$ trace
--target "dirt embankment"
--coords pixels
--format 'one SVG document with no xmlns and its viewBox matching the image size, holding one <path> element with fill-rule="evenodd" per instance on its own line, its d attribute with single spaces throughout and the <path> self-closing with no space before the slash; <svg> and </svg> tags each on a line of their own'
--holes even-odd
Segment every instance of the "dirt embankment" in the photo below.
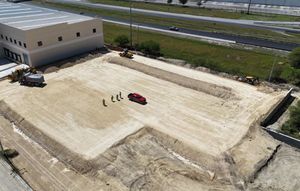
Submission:
<svg viewBox="0 0 300 191">
<path fill-rule="evenodd" d="M 234 99 L 235 97 L 236 96 L 232 93 L 232 89 L 227 87 L 221 86 L 198 80 L 189 78 L 178 74 L 163 70 L 156 68 L 143 64 L 124 58 L 118 57 L 109 57 L 108 62 L 115 64 L 116 64 L 130 68 L 152 76 L 161 79 L 177 84 L 184 87 L 203 92 L 210 95 L 225 99 Z"/>
<path fill-rule="evenodd" d="M 129 136 L 117 143 L 102 154 L 95 161 L 100 166 L 99 173 L 114 177 L 120 181 L 130 190 L 157 190 L 161 191 L 170 190 L 234 190 L 235 186 L 231 182 L 226 170 L 223 165 L 225 161 L 219 161 L 211 156 L 203 153 L 196 152 L 191 148 L 187 148 L 184 144 L 177 140 L 150 127 L 145 127 L 136 133 Z"/>
<path fill-rule="evenodd" d="M 231 190 L 234 188 L 226 174 L 220 165 L 220 161 L 204 153 L 200 154 L 177 140 L 171 137 L 149 127 L 145 127 L 121 140 L 94 159 L 90 160 L 85 160 L 79 155 L 74 153 L 45 134 L 9 107 L 4 101 L 0 101 L 0 113 L 30 138 L 40 145 L 45 149 L 53 156 L 75 171 L 84 174 L 109 182 L 114 181 L 119 182 L 130 190 L 139 190 L 144 187 L 147 190 L 194 190 L 199 188 L 208 189 Z M 161 180 L 165 180 L 162 185 Z"/>
<path fill-rule="evenodd" d="M 0 113 L 8 120 L 13 123 L 23 132 L 30 138 L 39 144 L 51 154 L 61 161 L 67 166 L 77 172 L 85 174 L 88 173 L 93 173 L 93 170 L 97 167 L 89 161 L 84 159 L 79 155 L 71 151 L 64 146 L 45 134 L 32 124 L 13 110 L 2 100 L 0 100 Z"/>
</svg>

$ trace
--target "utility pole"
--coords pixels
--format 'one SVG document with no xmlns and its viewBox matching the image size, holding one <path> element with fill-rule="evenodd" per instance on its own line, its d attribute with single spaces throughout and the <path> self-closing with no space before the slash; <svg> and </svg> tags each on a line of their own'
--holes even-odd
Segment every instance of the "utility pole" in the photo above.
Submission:
<svg viewBox="0 0 300 191">
<path fill-rule="evenodd" d="M 270 73 L 268 81 L 270 82 L 271 80 L 274 68 L 277 58 L 277 55 L 274 59 L 272 67 Z"/>
<path fill-rule="evenodd" d="M 0 139 L 0 155 L 4 154 L 3 153 L 3 147 Z"/>
<path fill-rule="evenodd" d="M 139 24 L 137 24 L 137 44 L 139 44 Z"/>
<path fill-rule="evenodd" d="M 250 9 L 252 0 L 249 0 L 248 9 L 247 14 L 250 14 Z"/>
<path fill-rule="evenodd" d="M 132 0 L 130 0 L 130 46 L 132 49 L 133 46 L 133 42 L 132 44 L 133 39 L 132 30 Z"/>
</svg>

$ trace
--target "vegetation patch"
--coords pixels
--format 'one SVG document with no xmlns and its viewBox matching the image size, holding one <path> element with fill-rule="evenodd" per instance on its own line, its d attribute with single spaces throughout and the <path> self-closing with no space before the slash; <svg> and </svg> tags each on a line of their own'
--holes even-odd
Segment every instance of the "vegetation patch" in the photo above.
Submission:
<svg viewBox="0 0 300 191">
<path fill-rule="evenodd" d="M 291 106 L 290 111 L 290 117 L 288 121 L 283 125 L 281 129 L 282 133 L 286 134 L 295 138 L 300 139 L 300 102 L 299 100 L 295 106 Z"/>
<path fill-rule="evenodd" d="M 160 53 L 164 55 L 164 57 L 184 60 L 191 64 L 194 67 L 203 66 L 217 71 L 240 75 L 251 75 L 256 76 L 262 79 L 268 79 L 275 58 L 272 54 L 234 48 L 226 47 L 218 45 L 214 45 L 204 42 L 170 36 L 166 35 L 143 31 L 139 31 L 133 30 L 134 44 L 140 44 L 147 41 L 154 41 L 159 43 L 160 47 Z M 115 44 L 114 39 L 118 36 L 124 34 L 129 34 L 129 28 L 124 26 L 115 25 L 115 24 L 104 23 L 104 34 L 105 42 L 109 44 Z M 286 57 L 278 57 L 276 63 L 279 62 L 283 64 L 279 65 L 277 63 L 274 68 L 280 70 L 277 74 L 280 78 L 283 72 L 289 73 L 285 71 L 291 69 Z"/>
</svg>

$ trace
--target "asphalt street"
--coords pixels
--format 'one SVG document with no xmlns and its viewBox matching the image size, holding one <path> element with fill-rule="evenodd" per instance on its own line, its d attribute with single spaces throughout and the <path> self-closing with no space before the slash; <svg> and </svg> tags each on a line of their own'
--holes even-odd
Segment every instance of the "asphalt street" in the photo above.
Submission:
<svg viewBox="0 0 300 191">
<path fill-rule="evenodd" d="M 155 31 L 160 31 L 165 33 L 176 34 L 182 36 L 186 35 L 188 37 L 195 37 L 199 36 L 200 39 L 205 39 L 205 37 L 210 37 L 206 40 L 223 41 L 223 42 L 236 43 L 250 45 L 268 48 L 276 49 L 281 50 L 290 51 L 297 47 L 300 47 L 300 44 L 294 43 L 281 42 L 277 42 L 269 40 L 259 38 L 242 36 L 227 34 L 223 33 L 211 32 L 202 31 L 189 29 L 180 28 L 178 32 L 169 30 L 169 27 L 159 25 L 140 23 L 134 23 L 135 31 L 137 26 L 141 29 L 145 29 L 149 30 L 153 29 Z M 125 21 L 115 20 L 110 18 L 105 21 L 115 23 L 129 26 L 129 21 Z"/>
<path fill-rule="evenodd" d="M 160 17 L 165 18 L 171 18 L 188 20 L 201 21 L 206 21 L 220 23 L 236 25 L 254 28 L 263 29 L 282 31 L 299 32 L 300 34 L 300 29 L 295 29 L 283 27 L 282 26 L 283 25 L 288 24 L 300 25 L 300 22 L 289 22 L 275 21 L 269 22 L 272 24 L 276 24 L 281 25 L 281 26 L 276 26 L 268 25 L 269 23 L 268 21 L 245 20 L 237 19 L 232 19 L 222 18 L 203 16 L 199 16 L 186 14 L 174 13 L 158 11 L 148 10 L 144 9 L 132 8 L 132 13 L 142 14 L 144 15 Z M 52 2 L 68 3 L 69 4 L 82 5 L 87 7 L 103 9 L 108 10 L 121 11 L 128 12 L 130 8 L 126 7 L 118 6 L 96 3 L 93 3 L 87 2 L 83 0 L 49 0 Z"/>
<path fill-rule="evenodd" d="M 290 51 L 295 48 L 300 46 L 300 44 L 295 43 L 279 42 L 259 38 L 227 34 L 224 33 L 210 32 L 196 30 L 180 28 L 178 32 L 169 30 L 169 26 L 164 26 L 146 23 L 134 23 L 135 28 L 139 27 L 142 31 L 143 29 L 147 30 L 167 34 L 174 36 L 178 36 L 182 37 L 191 38 L 191 37 L 196 38 L 216 41 L 232 43 L 236 43 L 256 46 L 281 50 Z M 84 13 L 86 15 L 96 17 L 94 16 L 99 16 L 103 18 L 105 22 L 108 22 L 123 25 L 130 25 L 128 20 L 117 19 L 94 14 Z M 79 13 L 75 11 L 65 10 L 70 12 Z M 52 7 L 47 6 L 48 9 Z"/>
</svg>

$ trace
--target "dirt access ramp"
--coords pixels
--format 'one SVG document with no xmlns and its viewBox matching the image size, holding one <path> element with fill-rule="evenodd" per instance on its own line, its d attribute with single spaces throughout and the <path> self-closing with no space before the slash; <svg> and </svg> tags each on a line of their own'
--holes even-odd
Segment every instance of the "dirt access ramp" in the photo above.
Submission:
<svg viewBox="0 0 300 191">
<path fill-rule="evenodd" d="M 78 65 L 45 75 L 48 85 L 43 88 L 33 88 L 21 87 L 17 84 L 0 83 L 0 97 L 3 101 L 5 107 L 10 109 L 14 114 L 11 120 L 20 124 L 20 130 L 24 132 L 54 156 L 75 168 L 82 173 L 89 171 L 90 167 L 96 170 L 105 168 L 102 164 L 97 162 L 99 157 L 108 152 L 129 136 L 134 135 L 146 126 L 158 131 L 155 137 L 159 134 L 166 135 L 172 138 L 173 143 L 180 142 L 184 147 L 179 146 L 172 149 L 181 155 L 209 169 L 222 169 L 222 167 L 215 167 L 216 161 L 222 160 L 223 154 L 238 143 L 245 137 L 251 125 L 257 121 L 264 113 L 282 97 L 283 92 L 264 93 L 251 86 L 212 75 L 206 77 L 206 73 L 191 70 L 187 72 L 185 68 L 170 68 L 173 77 L 183 79 L 182 76 L 196 79 L 201 83 L 214 85 L 219 90 L 223 89 L 234 97 L 219 97 L 201 89 L 191 89 L 181 84 L 156 78 L 141 72 L 125 67 L 109 63 L 109 59 L 117 55 L 108 53 L 106 56 L 94 59 Z M 129 92 L 139 92 L 148 99 L 148 104 L 145 106 L 130 102 L 126 99 L 111 102 L 111 96 L 122 92 L 124 99 Z M 154 160 L 152 152 L 156 152 L 153 146 L 154 151 L 142 151 L 143 153 L 148 152 L 147 161 Z M 109 174 L 113 179 L 115 172 L 101 171 L 99 173 Z M 135 157 L 135 146 L 125 152 L 132 152 Z M 101 99 L 107 100 L 108 106 L 104 107 Z M 225 174 L 226 184 L 232 183 Z M 131 185 L 126 181 L 121 181 L 126 187 Z M 31 127 L 22 129 L 25 123 Z M 146 61 L 156 64 L 155 60 Z M 111 162 L 119 155 L 115 154 Z M 173 144 L 166 144 L 168 149 Z M 127 141 L 122 149 L 126 149 Z M 139 172 L 138 168 L 131 171 Z M 178 76 L 174 76 L 177 72 Z"/>
</svg>

